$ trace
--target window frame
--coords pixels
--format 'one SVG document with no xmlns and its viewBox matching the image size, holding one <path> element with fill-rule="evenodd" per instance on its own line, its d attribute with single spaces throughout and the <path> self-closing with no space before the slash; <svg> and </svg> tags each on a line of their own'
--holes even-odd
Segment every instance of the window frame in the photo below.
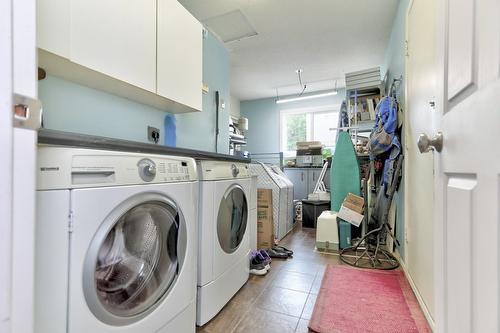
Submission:
<svg viewBox="0 0 500 333">
<path fill-rule="evenodd" d="M 286 141 L 283 136 L 285 131 L 287 131 L 283 127 L 284 118 L 289 115 L 296 114 L 306 114 L 306 117 L 310 114 L 335 113 L 340 113 L 341 104 L 331 104 L 333 105 L 328 105 L 316 107 L 308 107 L 302 108 L 284 109 L 280 110 L 279 123 L 279 142 L 280 152 L 284 152 L 283 153 L 285 157 L 292 157 L 296 155 L 296 151 L 292 151 L 286 150 Z M 309 141 L 313 140 L 314 136 L 314 122 L 310 121 L 306 118 L 306 126 L 311 128 L 306 128 L 306 140 Z"/>
</svg>

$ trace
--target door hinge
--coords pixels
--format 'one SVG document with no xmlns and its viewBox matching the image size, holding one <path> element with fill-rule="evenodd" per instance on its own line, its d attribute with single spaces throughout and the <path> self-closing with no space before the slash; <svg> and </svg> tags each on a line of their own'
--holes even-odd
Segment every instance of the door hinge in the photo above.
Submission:
<svg viewBox="0 0 500 333">
<path fill-rule="evenodd" d="M 409 44 L 408 40 L 405 40 L 405 56 L 408 57 L 409 57 Z"/>
<path fill-rule="evenodd" d="M 13 94 L 13 123 L 14 127 L 33 130 L 37 130 L 41 127 L 42 121 L 42 106 L 41 102 L 37 99 L 18 94 Z"/>
<path fill-rule="evenodd" d="M 71 211 L 69 214 L 68 219 L 69 217 L 68 226 L 68 232 L 71 233 L 73 232 L 74 220 L 74 213 Z"/>
</svg>

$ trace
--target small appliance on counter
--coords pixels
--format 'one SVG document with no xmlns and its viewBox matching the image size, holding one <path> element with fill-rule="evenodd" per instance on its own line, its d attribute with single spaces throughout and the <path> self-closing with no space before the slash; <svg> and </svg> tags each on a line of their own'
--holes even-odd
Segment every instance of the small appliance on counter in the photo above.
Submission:
<svg viewBox="0 0 500 333">
<path fill-rule="evenodd" d="M 297 142 L 296 161 L 296 167 L 320 167 L 323 165 L 323 161 L 322 150 L 323 146 L 321 142 L 317 141 L 306 141 L 302 142 Z"/>
</svg>

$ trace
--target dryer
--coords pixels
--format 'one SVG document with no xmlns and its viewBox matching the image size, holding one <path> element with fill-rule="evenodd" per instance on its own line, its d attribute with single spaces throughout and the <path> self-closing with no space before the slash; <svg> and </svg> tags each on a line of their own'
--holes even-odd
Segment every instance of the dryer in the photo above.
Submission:
<svg viewBox="0 0 500 333">
<path fill-rule="evenodd" d="M 256 205 L 254 201 L 250 200 L 251 186 L 251 177 L 247 164 L 222 161 L 199 161 L 198 166 L 200 185 L 198 277 L 197 310 L 197 325 L 203 325 L 215 316 L 246 282 L 249 276 L 249 256 L 250 252 L 249 229 L 249 212 L 254 208 L 249 204 Z"/>
<path fill-rule="evenodd" d="M 38 172 L 35 286 L 35 323 L 38 333 L 176 332 L 195 333 L 196 301 L 197 205 L 198 181 L 195 161 L 191 158 L 48 146 L 40 146 L 38 152 Z"/>
</svg>

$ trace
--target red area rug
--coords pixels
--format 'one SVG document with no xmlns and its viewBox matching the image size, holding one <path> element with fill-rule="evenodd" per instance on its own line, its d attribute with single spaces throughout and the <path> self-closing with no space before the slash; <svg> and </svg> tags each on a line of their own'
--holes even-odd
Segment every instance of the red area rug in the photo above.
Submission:
<svg viewBox="0 0 500 333">
<path fill-rule="evenodd" d="M 309 325 L 310 330 L 321 333 L 354 333 L 361 332 L 366 333 L 370 332 L 377 333 L 405 333 L 409 332 L 430 333 L 431 330 L 422 312 L 410 286 L 401 270 L 384 271 L 359 269 L 343 266 L 336 266 L 327 266 Z"/>
</svg>

